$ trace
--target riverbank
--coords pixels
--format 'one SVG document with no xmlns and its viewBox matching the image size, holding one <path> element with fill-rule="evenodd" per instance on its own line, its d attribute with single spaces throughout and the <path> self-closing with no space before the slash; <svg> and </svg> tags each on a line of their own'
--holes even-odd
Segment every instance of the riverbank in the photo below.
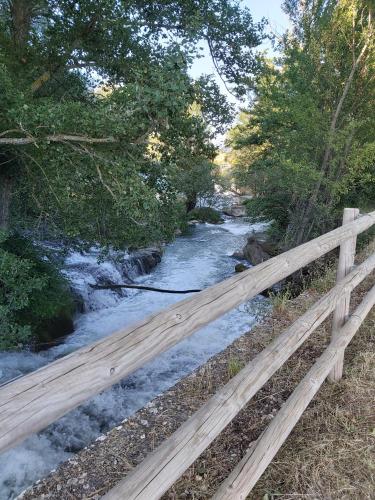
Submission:
<svg viewBox="0 0 375 500">
<path fill-rule="evenodd" d="M 281 495 L 285 498 L 370 498 L 373 490 L 371 448 L 374 443 L 371 415 L 371 407 L 374 396 L 374 363 L 372 332 L 375 324 L 375 312 L 373 310 L 347 350 L 344 381 L 336 385 L 325 384 L 275 459 L 257 485 L 250 498 L 273 498 Z M 46 498 L 57 499 L 99 498 L 192 414 L 220 387 L 277 335 L 306 310 L 331 286 L 334 280 L 334 270 L 329 270 L 326 275 L 316 280 L 298 298 L 285 302 L 278 302 L 272 313 L 264 322 L 236 340 L 222 352 L 211 358 L 207 363 L 109 432 L 23 495 L 24 499 Z M 217 487 L 243 455 L 248 447 L 261 433 L 293 390 L 296 384 L 329 342 L 330 322 L 326 321 L 303 346 L 265 386 L 174 486 L 164 498 L 185 499 L 209 499 Z M 373 283 L 375 276 L 374 272 L 352 294 L 352 307 L 356 306 Z M 367 252 L 362 252 L 358 260 L 363 260 Z"/>
</svg>

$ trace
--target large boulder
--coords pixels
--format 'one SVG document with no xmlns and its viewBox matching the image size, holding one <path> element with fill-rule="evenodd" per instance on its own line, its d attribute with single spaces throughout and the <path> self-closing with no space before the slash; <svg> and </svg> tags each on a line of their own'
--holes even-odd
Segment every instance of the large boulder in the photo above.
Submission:
<svg viewBox="0 0 375 500">
<path fill-rule="evenodd" d="M 268 240 L 266 233 L 255 233 L 248 237 L 247 242 L 242 251 L 243 258 L 249 262 L 254 266 L 269 259 L 271 256 L 275 255 L 275 248 L 273 244 Z"/>
<path fill-rule="evenodd" d="M 133 252 L 130 260 L 138 267 L 138 272 L 141 276 L 141 274 L 149 274 L 154 267 L 161 262 L 162 255 L 162 251 L 161 247 L 152 247 L 150 248 L 144 248 Z"/>
<path fill-rule="evenodd" d="M 41 324 L 32 343 L 32 349 L 37 352 L 50 348 L 52 345 L 61 343 L 66 336 L 74 332 L 73 313 L 71 310 L 63 310 L 53 318 L 44 320 Z"/>
<path fill-rule="evenodd" d="M 235 265 L 235 272 L 238 273 L 242 272 L 249 269 L 250 268 L 242 263 L 239 263 Z"/>
<path fill-rule="evenodd" d="M 244 205 L 238 204 L 236 204 L 229 207 L 227 207 L 223 209 L 223 213 L 229 216 L 236 217 L 242 217 L 246 215 L 246 208 Z"/>
<path fill-rule="evenodd" d="M 261 243 L 253 237 L 249 237 L 247 242 L 243 250 L 243 254 L 244 258 L 254 266 L 270 258 L 270 256 L 264 249 Z"/>
</svg>

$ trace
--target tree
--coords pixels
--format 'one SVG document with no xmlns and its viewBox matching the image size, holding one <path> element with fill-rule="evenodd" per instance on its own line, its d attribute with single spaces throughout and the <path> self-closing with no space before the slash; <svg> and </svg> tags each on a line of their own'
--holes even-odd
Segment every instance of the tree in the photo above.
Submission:
<svg viewBox="0 0 375 500">
<path fill-rule="evenodd" d="M 304 1 L 289 0 L 283 4 L 293 23 L 293 30 L 285 35 L 282 41 L 282 57 L 273 64 L 265 64 L 261 75 L 257 80 L 255 103 L 247 119 L 232 132 L 231 142 L 241 166 L 237 171 L 244 182 L 248 182 L 257 195 L 249 205 L 255 215 L 274 220 L 274 228 L 281 245 L 288 247 L 297 245 L 333 227 L 337 222 L 343 206 L 347 203 L 363 206 L 369 205 L 373 191 L 374 119 L 372 111 L 374 103 L 374 32 L 371 2 L 364 2 L 356 0 Z M 244 161 L 240 160 L 239 153 L 245 156 Z"/>
<path fill-rule="evenodd" d="M 241 10 L 235 2 L 227 1 L 184 2 L 180 1 L 134 2 L 103 1 L 3 0 L 1 4 L 0 75 L 2 117 L 0 143 L 2 153 L 0 208 L 0 226 L 9 227 L 11 213 L 18 216 L 17 224 L 36 220 L 39 226 L 60 228 L 66 235 L 103 243 L 142 244 L 148 239 L 157 239 L 171 234 L 173 223 L 160 217 L 171 211 L 176 189 L 170 178 L 170 155 L 161 156 L 157 162 L 147 155 L 149 138 L 157 134 L 172 140 L 174 148 L 178 136 L 183 137 L 199 135 L 195 142 L 209 141 L 204 125 L 186 116 L 192 103 L 198 101 L 205 103 L 202 119 L 218 126 L 229 121 L 229 107 L 219 95 L 217 87 L 208 79 L 193 83 L 187 75 L 188 64 L 197 54 L 197 41 L 204 39 L 209 42 L 216 65 L 229 81 L 241 86 L 245 74 L 257 64 L 250 50 L 260 42 L 262 25 L 256 26 L 247 10 Z M 89 90 L 101 81 L 111 91 L 101 99 Z"/>
</svg>

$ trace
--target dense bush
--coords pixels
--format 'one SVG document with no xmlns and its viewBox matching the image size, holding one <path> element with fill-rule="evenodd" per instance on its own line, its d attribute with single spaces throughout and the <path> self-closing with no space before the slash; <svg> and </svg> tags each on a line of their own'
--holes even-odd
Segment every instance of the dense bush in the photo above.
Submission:
<svg viewBox="0 0 375 500">
<path fill-rule="evenodd" d="M 73 302 L 66 283 L 51 263 L 36 250 L 30 242 L 18 236 L 1 231 L 0 236 L 0 349 L 6 349 L 27 343 L 34 339 L 45 339 L 47 328 L 59 329 L 59 325 L 70 326 L 73 309 Z"/>
<path fill-rule="evenodd" d="M 189 220 L 197 220 L 201 222 L 205 222 L 215 224 L 222 223 L 223 221 L 219 212 L 213 208 L 207 207 L 196 207 L 188 213 Z"/>
</svg>

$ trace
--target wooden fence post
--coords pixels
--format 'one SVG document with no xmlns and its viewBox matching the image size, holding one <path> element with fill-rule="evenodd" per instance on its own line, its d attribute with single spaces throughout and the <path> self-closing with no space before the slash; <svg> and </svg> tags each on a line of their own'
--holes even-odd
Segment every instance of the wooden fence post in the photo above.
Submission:
<svg viewBox="0 0 375 500">
<path fill-rule="evenodd" d="M 341 244 L 337 271 L 336 282 L 342 280 L 351 270 L 354 263 L 356 248 L 356 236 L 348 239 Z M 351 293 L 349 292 L 348 294 L 344 295 L 342 299 L 337 305 L 333 313 L 332 330 L 332 342 L 339 336 L 341 328 L 348 318 Z M 330 381 L 334 382 L 338 381 L 342 378 L 344 358 L 344 350 L 343 350 L 328 377 Z M 355 220 L 359 214 L 359 209 L 355 208 L 345 208 L 343 214 L 343 219 L 342 224 L 344 225 Z"/>
</svg>

